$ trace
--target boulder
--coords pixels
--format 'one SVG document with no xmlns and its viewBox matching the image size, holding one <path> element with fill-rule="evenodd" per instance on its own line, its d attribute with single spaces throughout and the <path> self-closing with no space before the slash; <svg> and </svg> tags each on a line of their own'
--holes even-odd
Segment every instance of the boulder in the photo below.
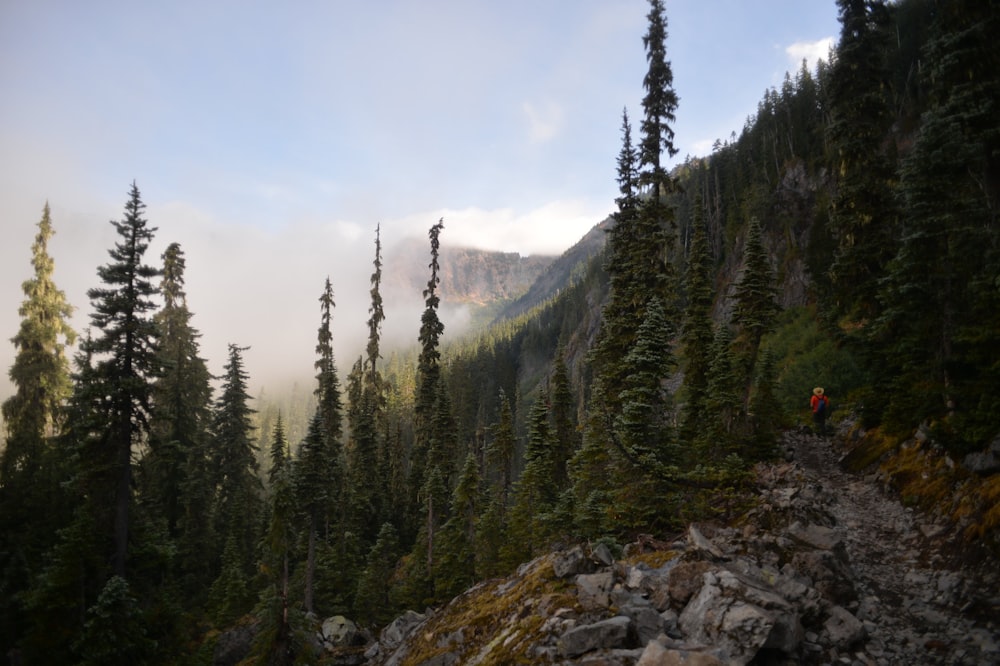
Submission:
<svg viewBox="0 0 1000 666">
<path fill-rule="evenodd" d="M 321 626 L 320 635 L 324 644 L 329 648 L 352 646 L 357 644 L 358 639 L 362 637 L 355 623 L 343 616 L 338 615 L 325 619 Z"/>
<path fill-rule="evenodd" d="M 380 643 L 387 651 L 391 651 L 400 645 L 413 630 L 417 626 L 425 620 L 426 616 L 411 610 L 408 610 L 383 629 L 380 635 Z"/>
<path fill-rule="evenodd" d="M 566 632 L 558 641 L 559 653 L 565 657 L 573 658 L 594 650 L 624 648 L 628 646 L 631 621 L 628 617 L 616 616 L 609 619 L 586 625 L 578 626 Z"/>
<path fill-rule="evenodd" d="M 846 651 L 866 637 L 866 631 L 862 622 L 841 606 L 832 606 L 828 612 L 828 618 L 824 624 L 824 628 L 828 635 L 830 643 L 839 650 Z"/>
<path fill-rule="evenodd" d="M 748 664 L 761 648 L 775 649 L 790 655 L 796 652 L 802 640 L 803 629 L 795 608 L 783 598 L 730 571 L 723 570 L 705 574 L 703 587 L 686 606 L 680 617 L 680 627 L 690 641 L 719 647 L 733 663 Z"/>
<path fill-rule="evenodd" d="M 552 565 L 556 577 L 561 578 L 566 578 L 591 571 L 591 564 L 584 552 L 582 547 L 577 546 L 571 549 L 558 552 L 553 558 Z"/>
<path fill-rule="evenodd" d="M 584 610 L 596 610 L 606 608 L 610 603 L 610 594 L 615 582 L 615 577 L 613 571 L 604 571 L 592 574 L 581 574 L 576 577 L 577 595 L 579 601 Z"/>
</svg>

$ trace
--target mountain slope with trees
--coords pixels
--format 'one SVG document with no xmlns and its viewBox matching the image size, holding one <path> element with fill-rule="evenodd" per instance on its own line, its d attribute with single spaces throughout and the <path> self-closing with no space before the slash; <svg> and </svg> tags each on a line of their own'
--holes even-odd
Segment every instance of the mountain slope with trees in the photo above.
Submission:
<svg viewBox="0 0 1000 666">
<path fill-rule="evenodd" d="M 446 220 L 431 225 L 416 271 L 423 273 L 421 329 L 412 351 L 387 349 L 383 342 L 385 282 L 381 232 L 376 230 L 366 345 L 341 368 L 333 357 L 336 285 L 326 279 L 319 298 L 315 385 L 282 411 L 252 402 L 240 345 L 233 341 L 219 389 L 213 392 L 184 293 L 184 253 L 173 243 L 156 267 L 143 258 L 153 234 L 135 183 L 130 189 L 110 263 L 96 271 L 103 286 L 90 291 L 94 313 L 71 374 L 64 354 L 73 337 L 45 243 L 57 225 L 45 210 L 33 250 L 34 279 L 26 281 L 12 377 L 17 393 L 2 406 L 8 432 L 0 463 L 1 647 L 27 663 L 319 662 L 320 617 L 345 616 L 373 633 L 404 612 L 442 606 L 470 584 L 511 573 L 562 544 L 604 545 L 665 542 L 692 523 L 749 523 L 761 466 L 784 454 L 780 433 L 808 420 L 808 396 L 815 385 L 826 387 L 850 450 L 847 461 L 863 470 L 876 463 L 904 500 L 949 522 L 963 545 L 996 558 L 1000 520 L 1000 415 L 990 403 L 1000 388 L 1000 235 L 997 228 L 1000 146 L 995 107 L 1000 95 L 1000 9 L 995 1 L 838 0 L 843 34 L 830 62 L 788 75 L 780 88 L 768 90 L 741 133 L 670 170 L 678 95 L 673 89 L 666 8 L 661 0 L 649 0 L 643 108 L 622 113 L 616 211 L 572 251 L 539 270 L 536 285 L 486 328 L 453 340 L 439 315 L 449 279 Z M 778 642 L 763 656 L 794 660 L 802 643 Z M 363 648 L 349 645 L 338 658 L 358 660 Z"/>
</svg>

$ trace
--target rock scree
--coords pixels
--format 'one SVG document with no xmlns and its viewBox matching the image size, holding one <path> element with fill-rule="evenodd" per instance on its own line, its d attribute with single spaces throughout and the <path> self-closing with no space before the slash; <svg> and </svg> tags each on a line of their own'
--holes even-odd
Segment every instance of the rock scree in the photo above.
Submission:
<svg viewBox="0 0 1000 666">
<path fill-rule="evenodd" d="M 758 466 L 758 501 L 737 527 L 695 524 L 669 542 L 645 537 L 626 547 L 622 559 L 614 562 L 605 548 L 578 546 L 544 556 L 522 566 L 513 577 L 480 583 L 444 607 L 421 614 L 409 613 L 389 626 L 355 663 L 401 666 L 412 664 L 465 665 L 525 663 L 601 666 L 846 664 L 857 666 L 1000 664 L 998 569 L 995 560 L 969 564 L 949 555 L 956 538 L 947 526 L 902 505 L 883 488 L 877 472 L 857 476 L 840 468 L 839 439 L 819 438 L 804 430 L 784 434 L 788 462 Z"/>
</svg>

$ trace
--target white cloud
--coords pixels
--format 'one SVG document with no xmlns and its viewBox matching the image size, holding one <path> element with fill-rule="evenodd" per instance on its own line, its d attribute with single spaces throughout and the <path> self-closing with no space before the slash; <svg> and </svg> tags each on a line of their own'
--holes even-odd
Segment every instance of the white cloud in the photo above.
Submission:
<svg viewBox="0 0 1000 666">
<path fill-rule="evenodd" d="M 814 70 L 818 60 L 828 60 L 830 51 L 834 43 L 834 37 L 828 37 L 812 42 L 796 42 L 786 47 L 785 51 L 789 58 L 792 71 L 797 70 L 803 60 L 806 60 L 809 69 Z"/>
<path fill-rule="evenodd" d="M 547 142 L 556 137 L 563 129 L 565 122 L 565 114 L 563 109 L 558 103 L 548 100 L 540 104 L 525 101 L 522 105 L 522 110 L 526 118 L 528 125 L 529 140 L 533 143 L 542 143 Z"/>
</svg>

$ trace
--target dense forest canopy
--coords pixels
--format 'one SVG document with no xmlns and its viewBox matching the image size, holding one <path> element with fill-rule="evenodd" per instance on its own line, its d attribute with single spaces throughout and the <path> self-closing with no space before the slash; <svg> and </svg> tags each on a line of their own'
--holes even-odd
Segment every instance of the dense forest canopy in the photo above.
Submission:
<svg viewBox="0 0 1000 666">
<path fill-rule="evenodd" d="M 776 456 L 776 432 L 802 420 L 812 386 L 825 386 L 840 415 L 855 414 L 863 425 L 900 438 L 920 429 L 957 459 L 1000 435 L 1000 414 L 990 404 L 1000 389 L 1000 124 L 1000 5 L 992 0 L 838 0 L 842 30 L 836 50 L 814 72 L 804 66 L 766 94 L 740 133 L 669 171 L 676 107 L 665 4 L 649 0 L 642 108 L 623 111 L 616 167 L 619 196 L 598 251 L 581 253 L 560 282 L 475 334 L 449 340 L 439 312 L 446 219 L 429 226 L 420 330 L 411 352 L 385 348 L 382 239 L 376 231 L 364 349 L 357 358 L 335 359 L 336 284 L 317 282 L 316 340 L 315 384 L 287 401 L 253 400 L 236 330 L 221 377 L 210 376 L 185 294 L 185 254 L 176 242 L 159 258 L 145 256 L 156 230 L 133 182 L 98 286 L 90 290 L 91 324 L 69 361 L 76 334 L 67 323 L 72 308 L 54 281 L 47 243 L 57 225 L 46 203 L 31 250 L 34 277 L 24 283 L 10 398 L 2 404 L 6 430 L 0 464 L 0 645 L 31 663 L 169 663 L 211 653 L 219 631 L 250 615 L 260 622 L 252 653 L 263 663 L 308 662 L 315 619 L 341 613 L 369 627 L 381 627 L 403 610 L 437 605 L 484 578 L 508 572 L 560 541 L 629 539 L 640 533 L 664 534 L 695 518 L 725 517 L 754 463 Z"/>
</svg>

